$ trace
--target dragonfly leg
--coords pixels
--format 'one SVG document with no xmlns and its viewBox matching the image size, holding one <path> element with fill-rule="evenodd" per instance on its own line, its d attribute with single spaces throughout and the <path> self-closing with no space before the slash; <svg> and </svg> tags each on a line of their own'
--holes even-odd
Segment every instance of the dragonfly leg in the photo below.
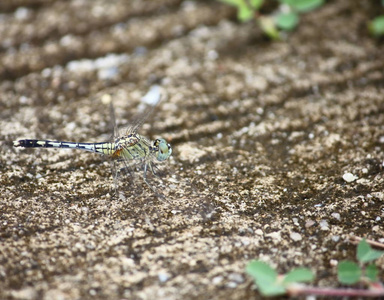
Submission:
<svg viewBox="0 0 384 300">
<path fill-rule="evenodd" d="M 148 187 L 152 190 L 157 197 L 165 199 L 165 196 L 160 193 L 157 192 L 151 185 L 147 180 L 147 175 L 148 167 L 149 165 L 149 169 L 153 172 L 153 168 L 151 163 L 146 162 L 144 165 L 144 171 L 143 178 Z"/>
<path fill-rule="evenodd" d="M 147 180 L 147 173 L 148 163 L 145 163 L 144 166 L 144 171 L 143 178 L 145 182 L 151 190 L 155 193 L 156 193 L 156 192 L 152 186 L 151 186 Z M 151 164 L 150 167 L 151 169 Z"/>
</svg>

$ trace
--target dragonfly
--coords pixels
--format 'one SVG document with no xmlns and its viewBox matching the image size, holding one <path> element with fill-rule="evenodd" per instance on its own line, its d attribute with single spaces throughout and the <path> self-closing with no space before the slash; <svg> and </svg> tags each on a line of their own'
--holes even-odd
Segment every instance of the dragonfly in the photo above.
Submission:
<svg viewBox="0 0 384 300">
<path fill-rule="evenodd" d="M 145 117 L 152 111 L 153 107 L 148 113 L 133 126 L 128 127 L 123 133 L 122 135 L 118 136 L 112 141 L 107 142 L 89 143 L 71 142 L 33 139 L 22 139 L 13 142 L 14 147 L 31 148 L 48 148 L 71 149 L 76 149 L 106 155 L 114 159 L 123 160 L 127 168 L 129 168 L 129 163 L 133 161 L 139 161 L 143 163 L 143 177 L 144 181 L 152 191 L 156 192 L 147 180 L 147 174 L 148 170 L 152 172 L 153 175 L 157 175 L 155 171 L 156 167 L 156 162 L 164 162 L 172 155 L 172 147 L 164 138 L 158 138 L 152 141 L 145 137 L 137 133 L 138 129 L 145 120 Z M 117 131 L 115 128 L 115 135 Z"/>
</svg>

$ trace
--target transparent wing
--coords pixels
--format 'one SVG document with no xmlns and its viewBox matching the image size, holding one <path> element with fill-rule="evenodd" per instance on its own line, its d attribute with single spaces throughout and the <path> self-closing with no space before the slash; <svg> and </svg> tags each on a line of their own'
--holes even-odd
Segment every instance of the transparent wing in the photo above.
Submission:
<svg viewBox="0 0 384 300">
<path fill-rule="evenodd" d="M 161 88 L 158 86 L 153 86 L 146 95 L 142 97 L 138 110 L 141 112 L 136 116 L 131 119 L 129 125 L 118 130 L 114 120 L 113 121 L 114 135 L 115 142 L 119 139 L 133 135 L 139 139 L 136 143 L 126 143 L 122 145 L 117 162 L 121 168 L 115 173 L 119 176 L 123 174 L 129 175 L 130 178 L 134 179 L 134 174 L 141 173 L 147 185 L 156 193 L 157 193 L 153 187 L 148 181 L 147 173 L 151 173 L 157 177 L 159 174 L 157 164 L 155 163 L 156 159 L 155 155 L 150 151 L 151 143 L 148 139 L 136 133 L 152 113 L 160 102 L 161 98 Z M 134 158 L 126 153 L 141 152 L 142 153 Z M 111 114 L 113 115 L 112 119 L 115 120 L 114 113 L 114 108 L 111 103 Z M 123 149 L 127 151 L 124 156 Z"/>
<path fill-rule="evenodd" d="M 141 102 L 138 108 L 139 114 L 130 119 L 130 124 L 120 129 L 119 132 L 120 135 L 125 135 L 131 133 L 137 133 L 140 128 L 145 122 L 159 104 L 161 101 L 161 87 L 157 85 L 153 85 L 144 97 L 141 98 Z"/>
</svg>

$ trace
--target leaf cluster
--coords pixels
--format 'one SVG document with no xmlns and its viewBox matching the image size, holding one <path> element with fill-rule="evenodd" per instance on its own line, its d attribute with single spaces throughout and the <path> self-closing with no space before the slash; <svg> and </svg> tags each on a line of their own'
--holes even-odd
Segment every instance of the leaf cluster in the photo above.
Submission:
<svg viewBox="0 0 384 300">
<path fill-rule="evenodd" d="M 217 0 L 237 8 L 237 17 L 242 23 L 252 19 L 256 19 L 264 33 L 272 39 L 280 39 L 280 30 L 286 31 L 290 31 L 297 27 L 300 19 L 300 14 L 302 14 L 316 9 L 324 5 L 325 0 L 276 0 L 279 4 L 278 8 L 274 14 L 264 16 L 258 13 L 264 3 L 264 0 Z M 368 28 L 371 34 L 376 37 L 384 35 L 384 15 L 380 15 L 372 20 L 368 24 Z M 382 5 L 384 6 L 384 0 L 381 0 Z"/>
<path fill-rule="evenodd" d="M 299 24 L 299 14 L 308 12 L 317 8 L 324 4 L 324 0 L 276 0 L 280 3 L 279 8 L 272 16 L 262 16 L 258 14 L 258 12 L 262 6 L 264 1 L 262 0 L 218 0 L 220 1 L 233 6 L 237 7 L 237 16 L 240 21 L 245 22 L 255 18 L 257 19 L 263 32 L 273 39 L 278 39 L 280 36 L 279 29 L 288 31 L 293 29 Z"/>
<path fill-rule="evenodd" d="M 279 275 L 277 271 L 264 262 L 255 260 L 248 263 L 246 267 L 246 272 L 252 276 L 261 294 L 265 296 L 273 296 L 287 294 L 297 294 L 299 290 L 304 294 L 307 290 L 308 294 L 314 291 L 314 288 L 306 288 L 300 284 L 313 281 L 314 275 L 311 270 L 304 268 L 296 268 L 283 275 Z M 374 286 L 378 281 L 378 269 L 372 262 L 380 257 L 384 251 L 374 250 L 363 238 L 358 245 L 356 257 L 359 263 L 348 261 L 339 262 L 337 274 L 339 282 L 348 285 L 360 282 L 364 282 L 370 286 Z M 327 293 L 332 292 L 338 295 L 342 295 L 342 290 L 341 292 L 336 289 L 328 289 Z M 322 290 L 317 290 L 321 295 Z"/>
</svg>

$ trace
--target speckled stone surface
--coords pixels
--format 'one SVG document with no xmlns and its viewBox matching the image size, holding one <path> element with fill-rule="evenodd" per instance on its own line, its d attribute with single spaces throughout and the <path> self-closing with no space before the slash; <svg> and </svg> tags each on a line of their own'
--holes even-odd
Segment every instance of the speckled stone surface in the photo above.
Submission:
<svg viewBox="0 0 384 300">
<path fill-rule="evenodd" d="M 229 7 L 213 1 L 74 1 L 4 0 L 1 5 L 0 37 L 0 299 L 256 299 L 258 294 L 244 267 L 252 259 L 262 259 L 284 272 L 296 266 L 309 266 L 317 275 L 316 286 L 336 286 L 336 262 L 345 259 L 354 259 L 356 247 L 347 240 L 350 234 L 382 241 L 384 210 L 384 51 L 382 41 L 373 39 L 367 32 L 366 23 L 376 15 L 379 6 L 370 1 L 332 1 L 317 11 L 303 16 L 298 29 L 279 42 L 269 42 L 254 23 L 240 24 L 235 21 L 235 12 Z M 114 105 L 118 124 L 124 127 L 140 113 L 140 100 L 154 84 L 160 85 L 164 93 L 163 100 L 139 131 L 151 138 L 162 136 L 173 145 L 173 156 L 162 168 L 165 177 L 150 179 L 164 197 L 159 197 L 147 187 L 138 173 L 133 177 L 120 177 L 117 193 L 110 160 L 100 155 L 70 150 L 12 148 L 12 140 L 32 138 L 84 142 L 104 142 L 112 135 L 110 110 L 103 97 L 110 95 Z"/>
</svg>

